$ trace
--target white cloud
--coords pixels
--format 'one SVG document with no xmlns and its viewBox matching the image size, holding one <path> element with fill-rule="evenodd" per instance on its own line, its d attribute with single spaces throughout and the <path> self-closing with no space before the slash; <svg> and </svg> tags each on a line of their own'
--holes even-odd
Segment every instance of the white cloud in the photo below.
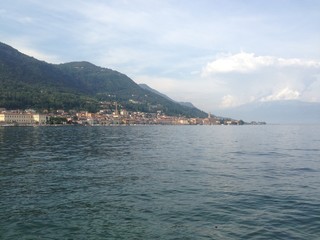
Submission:
<svg viewBox="0 0 320 240">
<path fill-rule="evenodd" d="M 238 72 L 248 72 L 252 71 L 256 69 L 260 66 L 264 66 L 270 64 L 271 64 L 272 60 L 270 57 L 256 57 L 253 55 L 255 54 L 242 52 L 237 54 L 233 55 L 222 56 L 216 60 L 208 63 L 206 66 L 203 70 L 203 75 L 207 75 L 213 73 L 217 73 Z"/>
<path fill-rule="evenodd" d="M 304 67 L 313 68 L 320 68 L 320 62 L 309 60 L 304 60 L 295 58 L 291 59 L 287 59 L 279 58 L 277 59 L 275 59 L 275 65 L 284 66 Z"/>
<path fill-rule="evenodd" d="M 229 94 L 224 96 L 223 95 L 222 101 L 220 105 L 221 108 L 225 108 L 232 107 L 237 105 L 236 102 L 236 101 L 235 97 Z"/>
<path fill-rule="evenodd" d="M 232 55 L 220 55 L 217 59 L 213 61 L 208 63 L 203 69 L 202 74 L 203 76 L 207 76 L 211 74 L 220 73 L 236 72 L 243 73 L 247 73 L 255 71 L 260 69 L 264 67 L 297 67 L 295 66 L 301 67 L 305 67 L 320 68 L 320 62 L 309 60 L 305 60 L 293 58 L 291 59 L 279 58 L 271 56 L 257 56 L 253 53 L 242 52 Z"/>
<path fill-rule="evenodd" d="M 266 97 L 262 98 L 261 101 L 269 101 L 286 100 L 291 100 L 298 99 L 300 96 L 301 95 L 299 91 L 290 89 L 287 87 Z"/>
<path fill-rule="evenodd" d="M 216 60 L 208 63 L 202 70 L 201 84 L 205 84 L 209 89 L 212 85 L 211 89 L 212 93 L 211 109 L 216 109 L 229 107 L 233 107 L 255 101 L 264 101 L 291 100 L 295 99 L 303 101 L 319 101 L 320 81 L 320 61 L 292 58 L 288 58 L 269 56 L 258 56 L 252 53 L 241 52 L 233 55 L 219 55 Z M 213 84 L 209 85 L 209 81 Z"/>
</svg>

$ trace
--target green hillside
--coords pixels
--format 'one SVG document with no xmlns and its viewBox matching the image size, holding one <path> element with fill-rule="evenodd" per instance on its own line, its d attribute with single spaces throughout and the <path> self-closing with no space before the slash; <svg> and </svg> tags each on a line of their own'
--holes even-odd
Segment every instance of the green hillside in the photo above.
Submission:
<svg viewBox="0 0 320 240">
<path fill-rule="evenodd" d="M 9 109 L 19 109 L 34 108 L 39 110 L 48 109 L 65 109 L 86 110 L 94 112 L 101 108 L 100 102 L 116 102 L 121 106 L 128 110 L 135 111 L 154 112 L 160 110 L 164 112 L 168 115 L 182 115 L 192 117 L 205 117 L 206 113 L 195 108 L 184 106 L 169 100 L 160 95 L 142 88 L 126 75 L 106 68 L 99 67 L 87 62 L 74 62 L 56 65 L 47 63 L 28 56 L 23 54 L 6 44 L 0 43 L 0 106 Z"/>
</svg>

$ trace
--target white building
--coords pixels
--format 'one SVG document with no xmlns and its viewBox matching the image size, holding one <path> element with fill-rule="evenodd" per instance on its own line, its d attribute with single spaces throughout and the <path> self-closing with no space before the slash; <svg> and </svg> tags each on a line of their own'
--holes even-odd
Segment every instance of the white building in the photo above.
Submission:
<svg viewBox="0 0 320 240">
<path fill-rule="evenodd" d="M 49 118 L 45 115 L 41 114 L 23 113 L 3 112 L 4 113 L 0 113 L 0 122 L 7 123 L 27 124 L 46 124 L 48 119 Z"/>
<path fill-rule="evenodd" d="M 41 114 L 33 114 L 33 118 L 35 122 L 35 123 L 40 124 L 46 124 L 48 121 L 49 120 L 47 115 Z"/>
</svg>

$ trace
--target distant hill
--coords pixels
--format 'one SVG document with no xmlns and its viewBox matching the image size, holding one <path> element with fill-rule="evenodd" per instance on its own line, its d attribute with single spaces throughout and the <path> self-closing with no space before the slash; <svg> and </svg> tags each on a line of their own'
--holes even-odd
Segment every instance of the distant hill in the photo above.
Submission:
<svg viewBox="0 0 320 240">
<path fill-rule="evenodd" d="M 173 102 L 178 103 L 183 106 L 186 106 L 191 108 L 195 108 L 195 106 L 190 102 L 178 102 L 172 99 L 166 95 L 152 88 L 146 84 L 139 84 L 140 87 L 146 90 L 150 91 L 159 95 Z"/>
<path fill-rule="evenodd" d="M 109 69 L 96 66 L 88 62 L 74 62 L 62 64 L 50 64 L 36 59 L 21 53 L 15 49 L 5 44 L 0 43 L 0 106 L 9 109 L 24 109 L 28 108 L 43 109 L 66 109 L 87 110 L 93 112 L 99 110 L 101 102 L 117 102 L 119 106 L 134 111 L 154 112 L 160 110 L 169 115 L 182 115 L 190 117 L 203 117 L 207 114 L 196 108 L 185 107 L 162 96 L 142 88 L 127 76 L 119 72 Z"/>
<path fill-rule="evenodd" d="M 225 115 L 229 116 L 233 118 L 241 119 L 245 121 L 266 121 L 267 123 L 284 124 L 320 124 L 320 103 L 305 102 L 301 101 L 293 100 L 283 100 L 281 101 L 259 102 L 255 102 L 232 108 L 221 110 L 214 111 L 219 115 Z"/>
</svg>

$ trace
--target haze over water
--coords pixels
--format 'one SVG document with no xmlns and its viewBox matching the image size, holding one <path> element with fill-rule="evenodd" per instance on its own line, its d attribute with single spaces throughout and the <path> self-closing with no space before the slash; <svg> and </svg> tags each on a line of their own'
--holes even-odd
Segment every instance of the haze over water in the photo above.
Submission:
<svg viewBox="0 0 320 240">
<path fill-rule="evenodd" d="M 320 131 L 319 126 L 286 125 L 267 125 L 265 126 L 134 126 L 112 127 L 36 127 L 0 128 L 0 239 L 319 239 L 320 233 Z"/>
</svg>

